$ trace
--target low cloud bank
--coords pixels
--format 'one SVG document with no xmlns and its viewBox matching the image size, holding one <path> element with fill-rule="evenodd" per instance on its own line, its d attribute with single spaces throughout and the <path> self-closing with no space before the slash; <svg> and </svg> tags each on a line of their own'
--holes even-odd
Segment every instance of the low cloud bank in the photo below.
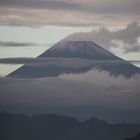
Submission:
<svg viewBox="0 0 140 140">
<path fill-rule="evenodd" d="M 115 109 L 118 114 L 118 118 L 112 114 L 111 115 L 115 117 L 116 120 L 120 119 L 120 121 L 123 121 L 122 118 L 119 118 L 123 110 L 132 115 L 130 119 L 130 116 L 125 116 L 127 121 L 129 117 L 129 121 L 133 121 L 136 117 L 140 116 L 140 85 L 139 87 L 140 79 L 140 75 L 136 75 L 133 77 L 128 79 L 123 77 L 124 76 L 114 77 L 110 76 L 107 72 L 101 72 L 93 70 L 83 74 L 65 74 L 61 75 L 57 78 L 51 78 L 29 79 L 14 79 L 0 78 L 0 92 L 1 90 L 0 99 L 0 109 L 3 110 L 23 112 L 28 112 L 32 113 L 34 111 L 38 113 L 43 112 L 51 112 L 51 109 L 55 109 L 56 111 L 61 110 L 62 113 L 64 108 L 68 110 L 72 113 L 74 109 L 80 107 L 80 111 L 85 108 L 88 108 L 86 112 L 82 113 L 82 114 L 86 113 L 92 115 L 94 114 L 96 117 L 97 113 L 100 117 L 104 117 L 100 115 L 104 113 L 106 109 L 112 110 L 115 113 Z M 98 108 L 102 108 L 102 113 L 98 113 Z M 93 114 L 90 112 L 93 106 L 94 110 L 92 110 Z M 140 122 L 138 118 L 134 121 L 138 121 Z M 108 113 L 103 116 L 108 116 Z M 118 112 L 120 111 L 120 115 Z M 133 120 L 132 118 L 133 115 Z"/>
</svg>

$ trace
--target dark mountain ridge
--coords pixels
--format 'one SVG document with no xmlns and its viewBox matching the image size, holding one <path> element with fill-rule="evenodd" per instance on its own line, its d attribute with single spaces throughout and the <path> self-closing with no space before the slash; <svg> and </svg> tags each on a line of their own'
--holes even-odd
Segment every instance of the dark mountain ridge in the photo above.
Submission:
<svg viewBox="0 0 140 140">
<path fill-rule="evenodd" d="M 94 140 L 92 139 L 101 140 L 122 140 L 126 137 L 129 137 L 137 134 L 140 129 L 140 124 L 128 124 L 124 123 L 120 124 L 110 124 L 106 122 L 93 117 L 90 119 L 83 121 L 79 121 L 76 119 L 72 117 L 53 114 L 43 114 L 31 116 L 30 117 L 23 114 L 18 115 L 2 112 L 0 114 L 0 139 L 5 140 L 20 140 L 40 140 L 38 139 L 45 140 L 60 140 L 58 139 L 65 140 Z"/>
<path fill-rule="evenodd" d="M 140 133 L 136 134 L 138 135 L 128 138 L 124 139 L 126 140 L 140 140 Z"/>
</svg>

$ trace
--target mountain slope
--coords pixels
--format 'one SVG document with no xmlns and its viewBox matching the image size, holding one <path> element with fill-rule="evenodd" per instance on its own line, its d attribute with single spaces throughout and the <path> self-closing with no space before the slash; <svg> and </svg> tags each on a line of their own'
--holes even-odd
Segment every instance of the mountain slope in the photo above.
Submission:
<svg viewBox="0 0 140 140">
<path fill-rule="evenodd" d="M 65 41 L 67 42 L 60 41 L 37 58 L 44 58 L 46 59 L 46 63 L 41 62 L 34 65 L 31 64 L 25 65 L 14 72 L 8 75 L 9 76 L 11 77 L 28 78 L 51 77 L 59 76 L 60 74 L 67 73 L 83 73 L 88 71 L 92 69 L 97 69 L 101 71 L 106 71 L 115 76 L 123 75 L 124 76 L 129 77 L 135 74 L 140 73 L 140 69 L 120 58 L 111 53 L 94 43 L 90 41 L 89 42 L 85 41 Z"/>
<path fill-rule="evenodd" d="M 86 42 L 87 41 L 66 41 L 64 42 L 60 41 L 47 51 L 38 57 L 62 57 L 73 58 L 71 57 L 78 58 L 83 58 L 97 60 L 114 60 L 119 59 L 118 57 L 107 51 L 98 45 L 90 41 Z"/>
</svg>

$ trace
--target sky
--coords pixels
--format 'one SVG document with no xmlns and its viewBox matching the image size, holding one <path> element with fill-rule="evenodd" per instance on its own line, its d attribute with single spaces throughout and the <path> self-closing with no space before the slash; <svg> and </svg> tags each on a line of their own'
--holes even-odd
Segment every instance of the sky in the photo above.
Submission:
<svg viewBox="0 0 140 140">
<path fill-rule="evenodd" d="M 42 53 L 55 43 L 68 36 L 68 38 L 74 38 L 79 39 L 83 38 L 87 40 L 89 39 L 100 44 L 105 48 L 119 56 L 127 60 L 140 60 L 140 38 L 140 1 L 138 0 L 73 0 L 23 0 L 0 0 L 0 58 L 21 57 L 35 57 Z M 19 67 L 21 65 L 8 65 L 0 64 L 0 75 L 4 76 L 5 75 Z M 138 62 L 136 66 L 139 66 Z"/>
</svg>

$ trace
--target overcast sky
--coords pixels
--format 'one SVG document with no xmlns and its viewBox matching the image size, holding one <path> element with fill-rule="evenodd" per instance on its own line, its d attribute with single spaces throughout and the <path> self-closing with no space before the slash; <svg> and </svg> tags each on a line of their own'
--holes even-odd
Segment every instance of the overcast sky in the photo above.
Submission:
<svg viewBox="0 0 140 140">
<path fill-rule="evenodd" d="M 71 34 L 78 32 L 88 32 L 88 36 L 91 40 L 95 42 L 99 42 L 102 46 L 120 56 L 126 59 L 140 59 L 139 54 L 140 42 L 138 38 L 140 37 L 140 13 L 140 0 L 70 0 L 7 0 L 0 0 L 0 58 L 9 57 L 17 57 L 22 56 L 27 57 L 35 57 L 46 50 L 51 44 L 55 43 L 60 40 Z M 0 70 L 0 74 L 1 74 L 6 71 Z M 10 70 L 9 66 L 5 70 Z M 43 47 L 46 46 L 46 48 Z"/>
<path fill-rule="evenodd" d="M 70 0 L 72 1 L 66 0 L 23 0 L 0 0 L 0 4 L 1 8 L 0 13 L 0 20 L 1 24 L 5 25 L 22 26 L 42 26 L 46 25 L 73 26 L 95 26 L 93 25 L 100 26 L 124 26 L 132 21 L 139 21 L 140 19 L 139 12 L 140 14 L 140 1 L 138 0 L 84 0 Z"/>
</svg>

